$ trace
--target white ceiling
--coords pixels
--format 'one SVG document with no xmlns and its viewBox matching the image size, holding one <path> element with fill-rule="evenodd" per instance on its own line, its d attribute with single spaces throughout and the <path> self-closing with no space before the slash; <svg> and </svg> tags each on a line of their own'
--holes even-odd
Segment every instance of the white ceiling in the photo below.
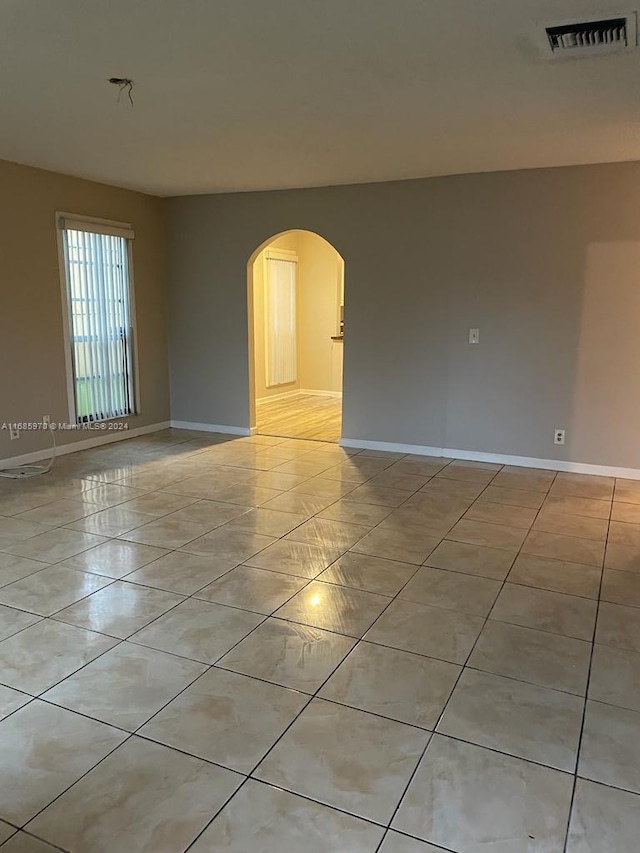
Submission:
<svg viewBox="0 0 640 853">
<path fill-rule="evenodd" d="M 621 55 L 557 62 L 547 60 L 534 42 L 543 24 L 619 11 L 617 0 L 2 0 L 0 7 L 0 158 L 164 195 L 340 184 L 492 170 L 640 159 L 640 49 Z M 105 81 L 110 75 L 134 79 L 134 109 Z"/>
</svg>

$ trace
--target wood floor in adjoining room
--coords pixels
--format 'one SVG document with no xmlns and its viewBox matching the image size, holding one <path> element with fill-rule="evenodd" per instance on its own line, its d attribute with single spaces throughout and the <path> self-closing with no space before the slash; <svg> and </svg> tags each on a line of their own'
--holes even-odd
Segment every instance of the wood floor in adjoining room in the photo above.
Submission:
<svg viewBox="0 0 640 853">
<path fill-rule="evenodd" d="M 341 420 L 342 398 L 309 394 L 300 395 L 272 400 L 266 399 L 257 401 L 256 407 L 257 419 L 257 433 L 267 435 L 318 440 L 328 442 L 338 442 L 341 436 Z"/>
</svg>

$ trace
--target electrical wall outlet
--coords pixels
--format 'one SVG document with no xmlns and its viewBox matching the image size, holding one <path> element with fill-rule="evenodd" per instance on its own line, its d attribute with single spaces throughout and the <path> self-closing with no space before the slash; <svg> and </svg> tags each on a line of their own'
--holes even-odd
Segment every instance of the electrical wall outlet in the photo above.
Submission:
<svg viewBox="0 0 640 853">
<path fill-rule="evenodd" d="M 479 344 L 479 335 L 480 329 L 469 329 L 469 344 Z"/>
<path fill-rule="evenodd" d="M 554 429 L 554 444 L 559 445 L 565 445 L 565 429 Z"/>
<path fill-rule="evenodd" d="M 48 425 L 50 425 L 51 421 L 51 415 L 50 415 L 46 414 L 48 415 L 43 415 L 43 424 Z"/>
<path fill-rule="evenodd" d="M 20 435 L 19 429 L 11 427 L 9 431 L 10 439 L 13 440 L 19 439 Z"/>
</svg>

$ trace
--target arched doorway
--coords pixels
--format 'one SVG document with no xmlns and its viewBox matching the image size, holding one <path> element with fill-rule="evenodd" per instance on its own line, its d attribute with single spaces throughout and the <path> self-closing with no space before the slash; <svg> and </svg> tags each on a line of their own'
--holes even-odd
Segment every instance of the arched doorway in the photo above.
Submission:
<svg viewBox="0 0 640 853">
<path fill-rule="evenodd" d="M 275 236 L 256 249 L 248 262 L 249 346 L 251 425 L 255 432 L 267 435 L 323 441 L 337 442 L 341 435 L 344 314 L 344 260 L 330 243 L 313 231 L 291 230 Z"/>
</svg>

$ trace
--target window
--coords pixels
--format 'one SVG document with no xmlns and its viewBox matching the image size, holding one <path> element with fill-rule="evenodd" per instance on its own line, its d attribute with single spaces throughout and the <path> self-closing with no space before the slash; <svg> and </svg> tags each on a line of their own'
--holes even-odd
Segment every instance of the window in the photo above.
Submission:
<svg viewBox="0 0 640 853">
<path fill-rule="evenodd" d="M 73 400 L 72 418 L 78 423 L 98 421 L 125 416 L 136 411 L 133 362 L 133 311 L 130 263 L 133 233 L 128 225 L 75 218 L 59 213 L 58 218 L 61 258 L 64 267 L 63 286 L 67 340 L 67 361 L 70 407 Z"/>
<path fill-rule="evenodd" d="M 292 252 L 268 250 L 265 259 L 265 332 L 266 354 L 266 383 L 269 388 L 297 381 L 296 285 L 296 277 L 297 257 Z"/>
</svg>

